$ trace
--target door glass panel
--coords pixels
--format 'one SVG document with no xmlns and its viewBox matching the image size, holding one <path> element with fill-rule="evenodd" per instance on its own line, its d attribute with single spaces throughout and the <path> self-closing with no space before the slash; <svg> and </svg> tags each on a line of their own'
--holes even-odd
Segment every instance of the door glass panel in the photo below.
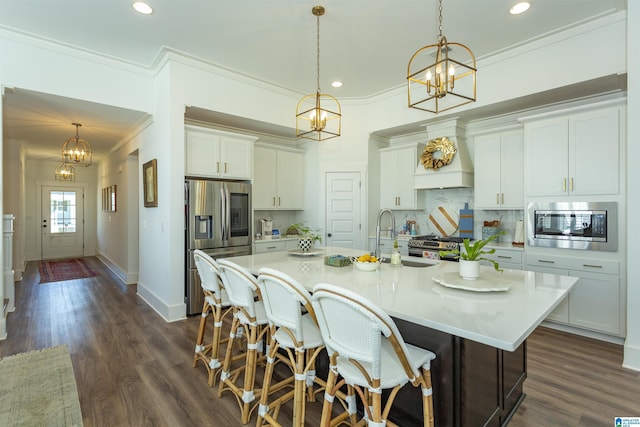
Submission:
<svg viewBox="0 0 640 427">
<path fill-rule="evenodd" d="M 249 210 L 249 195 L 245 193 L 235 193 L 231 192 L 230 197 L 231 201 L 230 206 L 230 231 L 231 237 L 248 236 L 249 234 L 249 219 L 250 215 Z"/>
<path fill-rule="evenodd" d="M 77 226 L 76 199 L 76 192 L 52 191 L 50 193 L 50 233 L 54 234 L 67 233 L 72 233 L 76 232 Z"/>
</svg>

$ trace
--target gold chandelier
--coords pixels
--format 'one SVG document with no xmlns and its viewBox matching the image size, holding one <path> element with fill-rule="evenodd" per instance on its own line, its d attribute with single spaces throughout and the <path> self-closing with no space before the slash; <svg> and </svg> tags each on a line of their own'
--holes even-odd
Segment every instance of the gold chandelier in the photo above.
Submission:
<svg viewBox="0 0 640 427">
<path fill-rule="evenodd" d="M 439 28 L 438 43 L 425 46 L 414 53 L 408 64 L 407 76 L 408 88 L 408 106 L 436 114 L 471 102 L 476 102 L 476 61 L 473 52 L 465 45 L 453 42 L 448 42 L 443 34 L 442 19 L 442 0 L 439 1 Z"/>
<path fill-rule="evenodd" d="M 91 165 L 92 161 L 92 152 L 91 145 L 86 141 L 79 138 L 78 130 L 81 125 L 80 123 L 72 123 L 76 128 L 76 133 L 75 137 L 69 138 L 64 144 L 62 149 L 63 163 L 67 161 L 71 162 L 78 166 L 86 167 Z"/>
<path fill-rule="evenodd" d="M 67 159 L 64 155 L 61 162 L 57 166 L 55 170 L 55 181 L 75 181 L 75 169 L 71 164 L 67 162 Z"/>
<path fill-rule="evenodd" d="M 340 136 L 341 128 L 341 110 L 340 105 L 337 99 L 330 95 L 321 93 L 320 86 L 320 16 L 324 15 L 325 9 L 321 6 L 316 6 L 312 8 L 312 13 L 316 16 L 317 22 L 317 90 L 315 94 L 307 95 L 300 100 L 296 109 L 296 136 L 314 140 L 320 141 Z"/>
</svg>

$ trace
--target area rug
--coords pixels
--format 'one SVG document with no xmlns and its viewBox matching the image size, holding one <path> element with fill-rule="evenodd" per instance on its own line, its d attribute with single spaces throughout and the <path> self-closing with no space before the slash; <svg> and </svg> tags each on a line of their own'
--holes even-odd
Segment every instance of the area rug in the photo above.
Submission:
<svg viewBox="0 0 640 427">
<path fill-rule="evenodd" d="M 39 264 L 40 283 L 44 283 L 62 281 L 86 278 L 96 276 L 96 272 L 92 269 L 86 261 L 82 259 L 69 259 L 65 260 L 41 261 Z"/>
<path fill-rule="evenodd" d="M 13 355 L 0 359 L 0 426 L 82 426 L 83 424 L 75 377 L 68 349 L 65 345 L 51 348 Z"/>
</svg>

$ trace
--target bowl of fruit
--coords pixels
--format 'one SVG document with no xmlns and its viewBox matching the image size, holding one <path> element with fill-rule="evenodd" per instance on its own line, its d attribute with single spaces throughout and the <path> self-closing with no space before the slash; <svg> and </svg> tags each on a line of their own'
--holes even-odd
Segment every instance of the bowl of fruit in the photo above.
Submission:
<svg viewBox="0 0 640 427">
<path fill-rule="evenodd" d="M 365 254 L 354 258 L 353 263 L 358 270 L 365 271 L 375 271 L 380 264 L 379 260 L 375 255 Z"/>
</svg>

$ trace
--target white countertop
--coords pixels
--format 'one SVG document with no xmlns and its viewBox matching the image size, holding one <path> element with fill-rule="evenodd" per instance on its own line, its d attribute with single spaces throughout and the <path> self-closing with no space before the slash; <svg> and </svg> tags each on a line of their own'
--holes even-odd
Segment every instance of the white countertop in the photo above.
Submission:
<svg viewBox="0 0 640 427">
<path fill-rule="evenodd" d="M 344 267 L 324 266 L 324 255 L 342 254 L 346 256 L 359 255 L 367 251 L 332 247 L 322 248 L 322 254 L 314 256 L 299 256 L 283 251 L 236 257 L 230 259 L 256 275 L 261 267 L 269 267 L 282 271 L 297 280 L 310 291 L 319 283 L 330 283 L 356 292 L 369 299 L 393 317 L 508 351 L 514 351 L 565 297 L 579 279 L 574 277 L 507 269 L 502 273 L 495 272 L 492 267 L 481 267 L 481 276 L 484 280 L 498 274 L 501 282 L 508 281 L 512 288 L 505 292 L 475 292 L 444 287 L 434 282 L 431 277 L 449 271 L 457 271 L 459 265 L 454 262 L 442 262 L 432 267 L 400 267 L 383 264 L 375 272 L 362 272 L 352 266 Z"/>
</svg>

